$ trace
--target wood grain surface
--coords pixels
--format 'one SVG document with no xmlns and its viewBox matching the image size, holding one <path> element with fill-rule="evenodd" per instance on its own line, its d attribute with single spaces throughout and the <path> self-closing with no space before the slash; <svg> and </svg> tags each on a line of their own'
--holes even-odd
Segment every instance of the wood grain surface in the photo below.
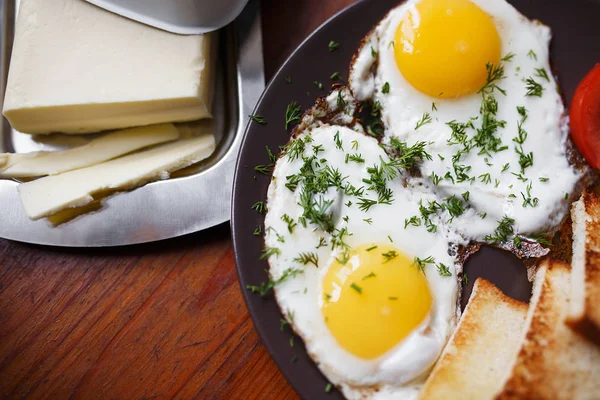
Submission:
<svg viewBox="0 0 600 400">
<path fill-rule="evenodd" d="M 113 249 L 84 250 L 43 247 L 0 240 L 0 398 L 105 399 L 255 399 L 296 399 L 296 395 L 282 376 L 259 340 L 244 304 L 236 277 L 229 226 L 225 224 L 203 232 L 159 243 Z M 293 49 L 323 21 L 353 1 L 349 0 L 302 0 L 290 1 L 262 0 L 265 67 L 268 80 Z"/>
</svg>

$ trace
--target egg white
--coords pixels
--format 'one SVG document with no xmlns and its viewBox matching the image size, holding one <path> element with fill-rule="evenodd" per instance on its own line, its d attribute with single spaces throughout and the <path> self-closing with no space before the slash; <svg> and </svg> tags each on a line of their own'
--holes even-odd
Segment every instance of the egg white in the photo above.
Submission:
<svg viewBox="0 0 600 400">
<path fill-rule="evenodd" d="M 411 145 L 419 141 L 432 142 L 426 150 L 434 157 L 421 165 L 422 180 L 442 201 L 452 195 L 458 196 L 468 191 L 470 208 L 461 216 L 450 221 L 449 214 L 444 214 L 450 231 L 460 233 L 457 241 L 481 240 L 494 232 L 500 220 L 506 216 L 513 219 L 515 232 L 526 234 L 549 230 L 560 223 L 568 209 L 569 201 L 565 197 L 572 192 L 582 174 L 569 165 L 566 153 L 568 129 L 558 85 L 551 73 L 549 58 L 550 29 L 537 21 L 530 21 L 504 0 L 471 0 L 492 18 L 501 39 L 503 56 L 513 52 L 513 59 L 503 63 L 506 77 L 497 84 L 506 91 L 506 96 L 496 92 L 495 97 L 498 102 L 497 119 L 506 121 L 506 126 L 495 133 L 509 149 L 486 156 L 477 155 L 477 148 L 464 157 L 460 163 L 471 166 L 470 176 L 476 177 L 473 183 L 466 181 L 454 184 L 445 178 L 436 187 L 428 178 L 434 173 L 442 177 L 449 171 L 453 171 L 452 156 L 460 147 L 447 145 L 452 129 L 445 124 L 450 121 L 466 122 L 471 117 L 478 116 L 482 97 L 477 93 L 453 99 L 437 99 L 422 93 L 413 87 L 402 75 L 395 62 L 393 44 L 396 28 L 403 18 L 420 0 L 409 0 L 389 12 L 365 40 L 351 67 L 349 85 L 357 99 L 381 102 L 385 134 L 384 143 L 393 135 Z M 516 106 L 524 106 L 529 114 L 522 126 L 529 133 L 523 147 L 525 153 L 534 152 L 533 166 L 526 168 L 524 175 L 529 181 L 524 182 L 515 175 L 521 172 L 513 138 L 517 136 L 517 123 L 521 119 Z M 532 76 L 544 89 L 542 97 L 527 97 L 525 79 Z M 535 75 L 535 68 L 544 68 L 549 76 L 549 82 Z M 433 120 L 415 130 L 416 125 L 428 112 Z M 538 198 L 536 207 L 529 205 L 523 206 L 524 197 Z M 390 94 L 383 94 L 380 90 L 386 81 L 390 83 Z M 507 162 L 511 166 L 507 171 L 501 172 Z M 489 172 L 490 183 L 484 183 Z M 530 196 L 526 192 L 531 183 Z"/>
<path fill-rule="evenodd" d="M 311 223 L 304 227 L 298 223 L 291 234 L 282 218 L 285 214 L 297 221 L 304 211 L 299 204 L 300 187 L 293 191 L 286 187 L 287 177 L 298 172 L 303 163 L 301 159 L 290 160 L 285 154 L 277 162 L 268 192 L 268 212 L 265 220 L 266 246 L 279 249 L 279 255 L 269 256 L 270 272 L 273 279 L 279 279 L 289 268 L 302 269 L 302 273 L 277 285 L 274 289 L 278 304 L 298 335 L 303 339 L 309 354 L 329 380 L 340 387 L 348 398 L 356 398 L 393 395 L 397 398 L 411 398 L 415 396 L 427 373 L 439 355 L 455 325 L 458 288 L 453 250 L 442 233 L 428 233 L 424 227 L 404 226 L 404 220 L 418 214 L 419 203 L 435 199 L 434 195 L 419 187 L 405 188 L 400 178 L 388 182 L 388 187 L 393 190 L 394 200 L 391 205 L 377 204 L 366 212 L 359 210 L 356 197 L 348 196 L 331 187 L 324 197 L 333 201 L 331 208 L 336 229 L 347 228 L 350 235 L 344 240 L 353 248 L 362 245 L 388 243 L 396 247 L 411 259 L 416 256 L 422 258 L 433 256 L 436 261 L 450 266 L 451 277 L 441 276 L 434 265 L 428 264 L 425 270 L 433 300 L 430 316 L 426 322 L 389 352 L 374 360 L 365 360 L 352 355 L 339 345 L 329 331 L 320 309 L 322 283 L 330 263 L 337 254 L 331 247 L 330 235 Z M 300 134 L 300 140 L 308 134 L 313 140 L 305 151 L 306 155 L 312 154 L 311 146 L 322 146 L 324 150 L 318 154 L 324 163 L 341 171 L 347 182 L 357 187 L 365 186 L 363 179 L 369 177 L 366 168 L 390 160 L 375 139 L 364 134 L 358 125 L 355 130 L 342 126 L 320 125 Z M 293 260 L 302 252 L 318 252 L 319 268 L 309 265 L 304 266 Z M 346 153 L 361 153 L 365 163 L 345 162 Z M 322 237 L 329 245 L 315 249 Z M 334 137 L 337 133 L 343 149 L 337 148 Z M 365 197 L 375 197 L 368 190 Z M 358 148 L 350 149 L 354 140 Z M 354 202 L 349 207 L 348 200 Z"/>
</svg>

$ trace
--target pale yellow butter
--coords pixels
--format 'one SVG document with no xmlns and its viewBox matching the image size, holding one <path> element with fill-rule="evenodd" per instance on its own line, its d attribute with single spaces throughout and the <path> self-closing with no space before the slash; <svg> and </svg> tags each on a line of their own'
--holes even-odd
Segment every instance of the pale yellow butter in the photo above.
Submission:
<svg viewBox="0 0 600 400">
<path fill-rule="evenodd" d="M 214 135 L 204 135 L 196 138 L 181 140 L 129 155 L 92 166 L 38 179 L 18 186 L 18 190 L 25 210 L 28 217 L 34 220 L 49 216 L 68 208 L 80 207 L 91 203 L 94 199 L 94 195 L 109 190 L 130 190 L 152 181 L 168 179 L 171 173 L 200 161 L 210 156 L 215 148 Z"/>
<path fill-rule="evenodd" d="M 211 55 L 212 35 L 175 35 L 125 18 L 99 8 L 82 0 L 22 0 L 18 15 L 3 112 L 15 129 L 28 133 L 85 133 L 167 122 L 188 121 L 210 117 L 213 85 Z"/>
<path fill-rule="evenodd" d="M 172 124 L 160 124 L 145 127 L 131 128 L 108 133 L 85 144 L 68 150 L 49 152 L 44 151 L 32 153 L 16 154 L 0 154 L 5 160 L 4 164 L 0 163 L 0 178 L 18 178 L 37 177 L 56 174 L 97 164 L 146 147 L 179 139 L 180 131 Z"/>
</svg>

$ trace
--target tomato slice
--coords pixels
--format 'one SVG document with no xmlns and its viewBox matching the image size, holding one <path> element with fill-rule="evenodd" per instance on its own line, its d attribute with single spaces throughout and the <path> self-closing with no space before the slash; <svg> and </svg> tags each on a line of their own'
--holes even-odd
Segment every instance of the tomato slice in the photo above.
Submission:
<svg viewBox="0 0 600 400">
<path fill-rule="evenodd" d="M 589 164 L 595 168 L 600 168 L 600 63 L 597 63 L 581 82 L 577 88 L 572 101 L 570 112 L 570 121 L 571 135 L 574 142 L 580 152 Z"/>
</svg>

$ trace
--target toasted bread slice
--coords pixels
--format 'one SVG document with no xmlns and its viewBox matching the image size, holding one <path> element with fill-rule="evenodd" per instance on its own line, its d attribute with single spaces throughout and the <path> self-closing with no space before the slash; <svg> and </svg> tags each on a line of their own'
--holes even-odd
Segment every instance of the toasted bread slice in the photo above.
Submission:
<svg viewBox="0 0 600 400">
<path fill-rule="evenodd" d="M 585 190 L 580 199 L 574 203 L 571 214 L 573 222 L 573 249 L 572 266 L 571 297 L 567 321 L 568 325 L 600 346 L 600 195 Z"/>
<path fill-rule="evenodd" d="M 577 334 L 565 324 L 569 306 L 570 286 L 570 266 L 562 262 L 546 259 L 541 265 L 536 275 L 531 304 L 525 324 L 525 336 L 522 347 L 500 393 L 496 396 L 496 400 L 517 399 L 554 399 L 558 400 L 587 399 L 598 399 L 600 395 L 600 348 Z"/>
<path fill-rule="evenodd" d="M 520 340 L 527 312 L 527 305 L 508 297 L 487 280 L 478 279 L 475 283 L 471 297 L 457 328 L 420 393 L 420 399 L 489 399 L 502 388 L 502 380 L 520 348 Z"/>
</svg>

